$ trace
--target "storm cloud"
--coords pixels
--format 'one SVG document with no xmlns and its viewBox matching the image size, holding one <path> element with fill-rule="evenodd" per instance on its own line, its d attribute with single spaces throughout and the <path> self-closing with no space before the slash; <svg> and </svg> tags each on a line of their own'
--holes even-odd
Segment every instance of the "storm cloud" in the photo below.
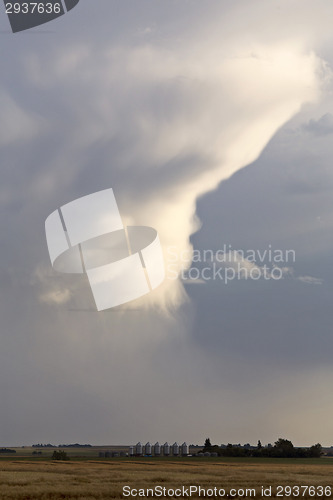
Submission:
<svg viewBox="0 0 333 500">
<path fill-rule="evenodd" d="M 326 141 L 330 125 L 328 103 L 330 86 L 329 19 L 332 8 L 320 1 L 313 15 L 311 2 L 254 2 L 251 8 L 238 1 L 204 7 L 201 2 L 122 3 L 100 2 L 99 8 L 82 1 L 73 12 L 50 24 L 50 30 L 16 35 L 2 34 L 12 53 L 5 59 L 0 91 L 2 111 L 0 144 L 2 162 L 0 191 L 2 242 L 1 263 L 1 313 L 3 319 L 1 357 L 1 390 L 5 411 L 1 435 L 3 445 L 28 444 L 34 441 L 116 443 L 147 439 L 201 441 L 209 431 L 212 440 L 274 440 L 280 432 L 291 432 L 290 439 L 328 440 L 324 425 L 318 433 L 309 430 L 315 420 L 305 401 L 299 406 L 292 403 L 293 391 L 308 393 L 329 412 L 330 406 L 326 390 L 331 373 L 329 363 L 330 339 L 326 331 L 330 318 L 331 276 L 324 271 L 332 240 L 316 221 L 331 221 L 329 143 L 323 141 L 321 151 L 315 140 Z M 236 248 L 257 248 L 271 242 L 277 247 L 295 248 L 300 256 L 295 265 L 297 275 L 323 281 L 321 286 L 295 280 L 264 284 L 240 280 L 223 289 L 216 283 L 185 289 L 179 280 L 168 281 L 155 293 L 133 304 L 131 309 L 94 313 L 85 277 L 74 279 L 53 273 L 48 259 L 43 228 L 45 218 L 57 207 L 73 199 L 112 186 L 125 222 L 156 227 L 166 254 L 170 245 L 179 252 L 231 243 Z M 281 127 L 301 110 L 298 121 Z M 297 421 L 302 411 L 304 426 L 300 431 Z M 315 379 L 324 389 L 315 394 Z M 287 415 L 282 401 L 289 402 Z M 214 410 L 207 418 L 206 407 Z"/>
</svg>

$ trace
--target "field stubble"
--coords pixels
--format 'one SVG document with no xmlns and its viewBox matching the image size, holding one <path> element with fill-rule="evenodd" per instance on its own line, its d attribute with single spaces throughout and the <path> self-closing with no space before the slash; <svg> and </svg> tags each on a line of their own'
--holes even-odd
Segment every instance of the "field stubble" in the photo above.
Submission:
<svg viewBox="0 0 333 500">
<path fill-rule="evenodd" d="M 8 460 L 0 462 L 0 500 L 56 500 L 60 499 L 91 500 L 104 500 L 125 498 L 122 494 L 123 486 L 128 485 L 132 488 L 152 488 L 158 485 L 171 489 L 196 485 L 205 488 L 223 488 L 227 491 L 231 488 L 256 488 L 256 498 L 261 498 L 261 487 L 273 486 L 273 498 L 276 486 L 310 485 L 333 486 L 333 464 L 321 461 L 315 464 L 282 462 L 274 464 L 268 460 L 262 463 L 248 461 L 242 462 L 217 460 L 209 461 L 192 459 L 163 461 L 146 459 L 137 460 L 83 461 L 57 462 L 47 461 Z M 303 498 L 315 498 L 307 494 Z M 194 495 L 190 498 L 199 498 Z"/>
</svg>

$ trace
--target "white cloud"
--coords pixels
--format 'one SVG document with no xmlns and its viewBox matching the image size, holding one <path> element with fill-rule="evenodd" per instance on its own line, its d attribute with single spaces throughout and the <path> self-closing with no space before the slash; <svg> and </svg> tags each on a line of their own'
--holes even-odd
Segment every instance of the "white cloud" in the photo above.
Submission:
<svg viewBox="0 0 333 500">
<path fill-rule="evenodd" d="M 195 215 L 195 205 L 198 197 L 215 188 L 219 183 L 256 158 L 279 127 L 302 107 L 302 103 L 319 99 L 321 80 L 319 72 L 323 62 L 312 52 L 304 52 L 297 43 L 257 44 L 248 49 L 231 48 L 229 58 L 224 55 L 213 40 L 210 45 L 207 39 L 204 47 L 190 53 L 187 43 L 177 46 L 177 51 L 147 44 L 133 48 L 123 47 L 107 47 L 97 53 L 90 47 L 73 47 L 65 51 L 58 50 L 44 58 L 36 54 L 30 55 L 26 61 L 29 84 L 39 89 L 48 88 L 51 94 L 60 84 L 66 109 L 61 125 L 65 142 L 57 154 L 58 172 L 68 184 L 73 182 L 82 168 L 80 160 L 88 150 L 98 144 L 105 148 L 104 156 L 110 154 L 109 177 L 105 166 L 103 183 L 109 182 L 108 187 L 113 187 L 125 221 L 130 223 L 150 225 L 158 230 L 163 246 L 175 245 L 179 251 L 190 249 L 189 236 L 199 227 Z M 177 304 L 184 295 L 180 284 L 172 281 L 146 299 L 147 303 Z M 113 144 L 119 149 L 114 155 Z M 59 124 L 54 121 L 53 126 L 59 128 Z"/>
<path fill-rule="evenodd" d="M 300 276 L 296 278 L 298 280 L 304 283 L 308 284 L 319 285 L 323 284 L 323 279 L 318 278 L 306 275 L 302 276 Z"/>
<path fill-rule="evenodd" d="M 57 290 L 51 291 L 40 295 L 40 299 L 42 303 L 43 302 L 50 304 L 55 304 L 59 305 L 62 304 L 66 304 L 71 298 L 71 294 L 70 290 L 62 288 Z"/>
</svg>

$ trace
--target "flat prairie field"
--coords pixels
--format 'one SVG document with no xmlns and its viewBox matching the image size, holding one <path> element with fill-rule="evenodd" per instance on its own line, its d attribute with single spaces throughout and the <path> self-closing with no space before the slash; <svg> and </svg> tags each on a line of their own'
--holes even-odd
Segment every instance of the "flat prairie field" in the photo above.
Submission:
<svg viewBox="0 0 333 500">
<path fill-rule="evenodd" d="M 263 498 L 267 497 L 282 498 L 332 498 L 333 482 L 333 459 L 296 460 L 288 459 L 273 460 L 267 459 L 215 459 L 179 458 L 165 460 L 146 458 L 133 458 L 82 460 L 76 459 L 65 462 L 31 458 L 13 459 L 9 457 L 0 461 L 0 500 L 33 500 L 66 499 L 84 500 L 130 498 L 136 497 L 169 498 L 175 497 L 190 498 Z M 189 491 L 191 487 L 202 487 L 201 492 Z"/>
</svg>

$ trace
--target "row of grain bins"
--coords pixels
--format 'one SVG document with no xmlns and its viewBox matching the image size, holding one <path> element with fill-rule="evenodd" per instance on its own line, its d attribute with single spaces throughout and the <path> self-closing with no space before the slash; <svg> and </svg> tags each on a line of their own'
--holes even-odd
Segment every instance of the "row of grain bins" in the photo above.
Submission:
<svg viewBox="0 0 333 500">
<path fill-rule="evenodd" d="M 157 441 L 153 446 L 149 441 L 143 446 L 140 441 L 134 446 L 129 447 L 129 455 L 132 456 L 171 456 L 187 456 L 189 453 L 189 447 L 185 441 L 181 446 L 176 441 L 172 446 L 167 442 L 161 445 Z"/>
</svg>

